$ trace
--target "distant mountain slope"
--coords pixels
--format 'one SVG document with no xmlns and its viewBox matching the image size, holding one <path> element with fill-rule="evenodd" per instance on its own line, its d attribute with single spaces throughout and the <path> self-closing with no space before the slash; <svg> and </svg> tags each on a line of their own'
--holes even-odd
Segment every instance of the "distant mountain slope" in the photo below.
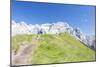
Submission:
<svg viewBox="0 0 100 67">
<path fill-rule="evenodd" d="M 70 34 L 70 35 L 74 37 L 78 40 L 79 40 L 84 43 L 90 47 L 93 47 L 94 50 L 96 45 L 95 42 L 95 36 L 93 41 L 92 39 L 91 41 L 91 38 L 89 38 L 79 29 L 81 28 L 76 27 L 78 28 L 75 28 L 71 26 L 66 22 L 59 22 L 53 23 L 49 24 L 51 23 L 39 24 L 41 25 L 37 24 L 33 24 L 35 25 L 30 24 L 26 24 L 25 22 L 16 23 L 15 21 L 12 21 L 12 36 L 18 35 L 29 34 L 29 35 L 32 34 L 58 34 L 66 32 Z"/>
<path fill-rule="evenodd" d="M 37 39 L 38 37 L 38 45 L 39 45 L 36 51 L 34 53 L 34 49 L 33 48 L 33 53 L 31 57 L 30 58 L 30 64 L 41 64 L 56 63 L 71 62 L 87 61 L 95 61 L 95 51 L 86 46 L 74 37 L 72 36 L 68 33 L 63 33 L 59 34 L 53 34 L 55 35 L 50 34 L 46 34 L 34 35 L 36 34 L 28 35 L 17 35 L 12 38 L 12 46 L 13 50 L 17 49 L 18 52 L 18 46 L 20 46 L 20 43 L 24 42 L 28 42 L 30 43 L 34 42 L 32 41 L 35 37 Z"/>
</svg>

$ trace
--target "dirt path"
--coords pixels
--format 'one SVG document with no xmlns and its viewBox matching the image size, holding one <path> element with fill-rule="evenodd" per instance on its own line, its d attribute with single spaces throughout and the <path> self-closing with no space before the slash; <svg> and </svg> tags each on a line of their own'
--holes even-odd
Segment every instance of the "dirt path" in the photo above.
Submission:
<svg viewBox="0 0 100 67">
<path fill-rule="evenodd" d="M 29 60 L 32 55 L 33 51 L 35 51 L 36 50 L 38 46 L 37 41 L 37 39 L 31 39 L 33 40 L 31 44 L 29 43 L 22 43 L 19 48 L 17 53 L 16 54 L 13 50 L 12 53 L 12 65 L 26 65 L 30 64 L 29 61 Z"/>
</svg>

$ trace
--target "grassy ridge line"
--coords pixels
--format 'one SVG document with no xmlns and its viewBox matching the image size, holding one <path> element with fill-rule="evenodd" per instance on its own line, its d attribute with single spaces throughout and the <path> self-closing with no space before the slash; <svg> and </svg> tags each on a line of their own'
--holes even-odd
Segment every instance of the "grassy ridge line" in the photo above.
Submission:
<svg viewBox="0 0 100 67">
<path fill-rule="evenodd" d="M 40 41 L 41 46 L 39 47 L 37 53 L 36 51 L 35 57 L 32 58 L 35 58 L 36 59 L 35 63 L 37 64 L 52 63 L 68 62 L 81 61 L 91 61 L 95 60 L 95 52 L 89 48 L 85 46 L 79 41 L 72 37 L 67 33 L 63 34 L 57 36 L 56 34 L 56 37 L 51 35 L 47 36 L 49 35 L 44 35 L 40 37 L 45 39 Z M 34 59 L 33 60 L 34 63 Z"/>
<path fill-rule="evenodd" d="M 75 37 L 70 36 L 70 34 L 66 33 L 65 33 L 58 35 L 54 35 L 46 34 L 40 35 L 40 39 L 39 37 L 38 44 L 40 45 L 35 53 L 34 52 L 31 58 L 30 64 L 40 64 L 55 63 L 68 62 L 83 61 L 91 61 L 95 60 L 95 51 L 92 50 L 84 45 L 79 41 L 74 38 Z M 14 49 L 18 49 L 18 45 L 19 46 L 21 42 L 32 42 L 32 38 L 36 38 L 38 36 L 36 35 L 18 35 L 12 38 L 13 41 L 12 42 L 12 48 Z"/>
</svg>

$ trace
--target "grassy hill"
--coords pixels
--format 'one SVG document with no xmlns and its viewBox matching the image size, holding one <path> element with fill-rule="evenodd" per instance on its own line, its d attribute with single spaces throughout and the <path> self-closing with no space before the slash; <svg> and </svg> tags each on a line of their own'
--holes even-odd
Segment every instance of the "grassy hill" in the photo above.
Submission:
<svg viewBox="0 0 100 67">
<path fill-rule="evenodd" d="M 67 33 L 61 33 L 63 34 L 55 35 L 57 34 L 53 35 L 49 34 L 33 35 L 17 35 L 13 37 L 12 38 L 12 50 L 17 50 L 18 53 L 18 49 L 21 44 L 20 43 L 24 42 L 33 43 L 33 39 L 39 38 L 37 40 L 38 44 L 37 42 L 38 47 L 35 51 L 34 48 L 32 52 L 33 52 L 33 53 L 30 58 L 29 61 L 30 59 L 29 63 L 32 64 L 45 64 L 56 63 L 71 62 L 87 61 L 94 61 L 95 59 L 95 51 L 89 48 L 83 44 L 79 41 L 77 40 L 69 34 Z"/>
</svg>

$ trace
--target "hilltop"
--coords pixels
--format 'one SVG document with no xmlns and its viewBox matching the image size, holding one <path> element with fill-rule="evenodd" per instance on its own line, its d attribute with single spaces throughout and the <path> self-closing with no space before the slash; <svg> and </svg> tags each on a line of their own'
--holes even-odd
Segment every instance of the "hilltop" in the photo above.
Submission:
<svg viewBox="0 0 100 67">
<path fill-rule="evenodd" d="M 29 64 L 43 64 L 56 63 L 71 62 L 89 61 L 95 61 L 95 51 L 85 45 L 80 41 L 76 39 L 76 38 L 72 36 L 68 33 L 63 33 L 59 34 L 44 34 L 36 35 L 38 34 L 26 35 L 17 35 L 12 38 L 12 46 L 13 50 L 16 50 L 16 54 L 22 51 L 19 50 L 19 49 L 21 45 L 21 43 L 24 43 L 22 42 L 26 43 L 26 45 L 34 44 L 38 45 L 37 48 L 38 49 L 32 49 L 31 53 L 32 51 L 32 53 L 27 62 Z M 34 43 L 33 39 L 34 41 L 34 39 L 38 41 L 35 41 L 38 43 Z M 25 51 L 26 51 L 30 49 L 25 50 L 27 49 L 22 49 Z M 21 64 L 24 65 L 26 64 Z"/>
</svg>

